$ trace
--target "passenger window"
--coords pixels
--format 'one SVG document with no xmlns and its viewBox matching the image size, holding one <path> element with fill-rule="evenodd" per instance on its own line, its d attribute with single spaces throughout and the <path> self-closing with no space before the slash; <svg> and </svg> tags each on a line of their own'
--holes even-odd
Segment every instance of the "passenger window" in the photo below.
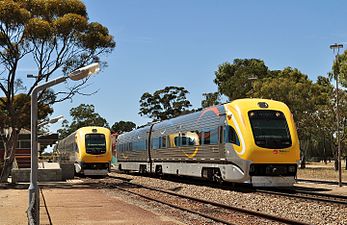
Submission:
<svg viewBox="0 0 347 225">
<path fill-rule="evenodd" d="M 219 136 L 219 143 L 222 144 L 223 142 L 223 126 L 221 126 L 218 128 Z"/>
<path fill-rule="evenodd" d="M 175 136 L 174 139 L 174 143 L 176 147 L 180 146 L 181 145 L 180 140 L 180 136 Z"/>
<path fill-rule="evenodd" d="M 158 138 L 153 138 L 152 140 L 153 142 L 152 147 L 153 145 L 153 149 L 158 149 L 159 147 L 159 141 L 160 137 Z"/>
<path fill-rule="evenodd" d="M 182 133 L 181 136 L 181 141 L 182 143 L 181 144 L 182 146 L 186 146 L 187 144 L 187 140 L 186 133 Z"/>
<path fill-rule="evenodd" d="M 210 144 L 218 144 L 218 128 L 214 129 L 213 128 L 210 132 Z"/>
<path fill-rule="evenodd" d="M 226 126 L 225 137 L 225 142 L 228 143 L 234 143 L 232 144 L 240 145 L 240 142 L 235 130 L 234 129 L 234 128 L 230 126 Z"/>
<path fill-rule="evenodd" d="M 164 137 L 161 137 L 161 148 L 166 148 L 166 136 L 162 136 Z"/>
<path fill-rule="evenodd" d="M 199 131 L 196 130 L 196 131 L 187 132 L 190 133 L 190 137 L 188 145 L 194 145 L 196 146 L 201 145 L 201 133 L 200 135 Z"/>
<path fill-rule="evenodd" d="M 211 138 L 210 140 L 211 135 L 210 131 L 206 132 L 203 132 L 203 144 L 210 144 L 210 142 Z"/>
<path fill-rule="evenodd" d="M 203 141 L 202 143 L 203 136 L 203 132 L 199 132 L 198 135 L 199 141 L 199 145 L 202 145 Z"/>
</svg>

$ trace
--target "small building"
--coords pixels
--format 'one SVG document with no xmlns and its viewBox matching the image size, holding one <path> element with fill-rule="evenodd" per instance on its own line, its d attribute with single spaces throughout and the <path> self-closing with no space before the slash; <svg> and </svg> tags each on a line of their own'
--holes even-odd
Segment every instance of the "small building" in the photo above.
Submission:
<svg viewBox="0 0 347 225">
<path fill-rule="evenodd" d="M 22 129 L 20 132 L 17 143 L 15 155 L 15 159 L 16 167 L 21 168 L 30 168 L 31 166 L 31 134 L 29 130 Z M 39 154 L 41 154 L 47 146 L 55 144 L 58 139 L 58 133 L 53 133 L 55 134 L 51 134 L 38 137 L 38 142 L 40 145 Z M 0 162 L 2 162 L 4 158 L 4 145 L 2 140 L 0 140 Z"/>
</svg>

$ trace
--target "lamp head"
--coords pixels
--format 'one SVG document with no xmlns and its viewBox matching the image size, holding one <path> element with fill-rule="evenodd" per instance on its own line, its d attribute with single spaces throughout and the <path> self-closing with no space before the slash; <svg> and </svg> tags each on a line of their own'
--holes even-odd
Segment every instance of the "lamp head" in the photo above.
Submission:
<svg viewBox="0 0 347 225">
<path fill-rule="evenodd" d="M 80 80 L 98 72 L 99 72 L 100 68 L 99 63 L 93 63 L 89 65 L 78 69 L 68 74 L 68 77 L 73 80 Z"/>
</svg>

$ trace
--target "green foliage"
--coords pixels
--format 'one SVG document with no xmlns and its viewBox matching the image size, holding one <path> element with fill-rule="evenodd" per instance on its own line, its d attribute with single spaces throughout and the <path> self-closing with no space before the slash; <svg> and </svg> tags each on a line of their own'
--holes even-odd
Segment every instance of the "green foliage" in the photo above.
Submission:
<svg viewBox="0 0 347 225">
<path fill-rule="evenodd" d="M 155 91 L 153 94 L 147 92 L 143 94 L 140 100 L 140 111 L 139 113 L 141 116 L 146 115 L 154 120 L 163 120 L 175 117 L 183 114 L 188 112 L 191 105 L 190 101 L 186 100 L 186 94 L 190 93 L 186 89 L 182 87 L 168 86 L 163 89 Z"/>
<path fill-rule="evenodd" d="M 14 131 L 7 139 L 15 140 L 20 129 L 30 127 L 30 96 L 34 88 L 38 85 L 49 80 L 55 72 L 68 73 L 76 69 L 96 61 L 100 61 L 101 56 L 112 51 L 116 43 L 106 27 L 96 22 L 90 22 L 84 3 L 80 0 L 0 0 L 0 65 L 3 70 L 0 75 L 0 92 L 2 92 L 0 102 L 0 129 L 10 128 Z M 38 95 L 39 105 L 39 119 L 45 119 L 52 111 L 52 104 L 72 98 L 75 94 L 79 93 L 86 81 L 82 81 L 69 88 L 69 90 L 55 93 L 46 89 Z M 32 62 L 36 69 L 37 80 L 27 89 L 22 87 L 17 77 L 18 66 L 23 58 L 33 58 Z M 3 141 L 9 150 L 8 155 L 14 155 L 16 141 Z M 6 164 L 4 180 L 8 175 L 12 164 L 13 158 Z"/>
<path fill-rule="evenodd" d="M 216 105 L 221 104 L 220 100 L 220 96 L 219 92 L 214 92 L 212 93 L 203 93 L 203 97 L 205 97 L 206 98 L 202 100 L 201 104 L 202 108 L 206 108 L 207 107 Z"/>
<path fill-rule="evenodd" d="M 31 109 L 31 96 L 22 93 L 14 96 L 12 104 L 12 108 L 13 112 L 12 113 L 16 115 L 16 119 L 10 120 L 10 116 L 9 118 L 10 113 L 7 108 L 9 106 L 2 102 L 6 102 L 6 98 L 1 98 L 0 105 L 0 127 L 13 127 L 17 128 L 18 127 L 28 129 L 30 130 L 31 120 L 30 121 L 31 115 L 30 113 Z M 39 112 L 38 119 L 43 119 L 53 112 L 53 110 L 47 102 L 49 99 L 48 97 L 42 99 L 38 104 Z M 49 96 L 49 94 L 47 93 L 44 95 Z"/>
<path fill-rule="evenodd" d="M 218 70 L 214 73 L 216 77 L 214 81 L 217 85 L 220 93 L 226 96 L 231 100 L 248 97 L 248 93 L 252 88 L 252 83 L 254 79 L 260 79 L 271 76 L 271 74 L 268 69 L 265 65 L 263 61 L 258 59 L 235 59 L 232 64 L 226 62 L 218 66 Z"/>
<path fill-rule="evenodd" d="M 129 132 L 136 128 L 136 124 L 130 121 L 118 121 L 120 122 L 116 122 L 112 125 L 111 130 L 111 131 L 116 133 L 121 134 L 125 132 Z"/>
<path fill-rule="evenodd" d="M 254 90 L 251 96 L 255 97 L 268 98 L 284 102 L 289 106 L 294 116 L 295 121 L 297 122 L 297 126 L 300 138 L 302 139 L 308 136 L 312 136 L 312 130 L 315 126 L 315 124 L 310 124 L 316 119 L 318 111 L 324 106 L 328 106 L 329 100 L 327 93 L 325 92 L 329 88 L 323 85 L 327 83 L 315 84 L 305 75 L 298 70 L 290 68 L 288 67 L 281 71 L 273 78 L 266 78 L 262 80 L 258 80 L 254 82 Z"/>
<path fill-rule="evenodd" d="M 78 129 L 82 127 L 91 126 L 109 127 L 109 126 L 106 120 L 97 113 L 96 114 L 94 105 L 82 104 L 77 107 L 70 110 L 70 114 L 72 118 L 72 122 L 69 126 L 67 120 L 63 121 L 63 128 L 58 130 L 59 138 L 63 138 L 67 136 Z"/>
<path fill-rule="evenodd" d="M 339 81 L 341 83 L 343 87 L 347 87 L 347 52 L 346 50 L 343 54 L 339 55 L 338 56 L 333 65 L 332 70 L 333 77 L 335 78 L 336 75 L 338 75 Z"/>
</svg>

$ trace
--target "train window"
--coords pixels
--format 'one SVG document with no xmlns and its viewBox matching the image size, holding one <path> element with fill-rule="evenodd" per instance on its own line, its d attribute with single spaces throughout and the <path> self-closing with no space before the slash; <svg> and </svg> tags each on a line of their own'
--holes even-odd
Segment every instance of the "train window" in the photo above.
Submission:
<svg viewBox="0 0 347 225">
<path fill-rule="evenodd" d="M 140 150 L 147 150 L 147 140 L 145 141 L 140 141 Z"/>
<path fill-rule="evenodd" d="M 140 146 L 139 147 L 139 142 L 133 142 L 132 146 L 132 150 L 136 151 L 139 150 Z"/>
<path fill-rule="evenodd" d="M 86 134 L 85 137 L 86 153 L 93 154 L 104 154 L 106 151 L 106 144 L 105 135 L 103 134 Z"/>
<path fill-rule="evenodd" d="M 290 147 L 292 143 L 288 126 L 286 119 L 283 113 L 279 111 L 269 110 L 256 110 L 248 112 L 248 115 L 250 120 L 254 138 L 257 146 L 265 148 L 286 148 Z"/>
<path fill-rule="evenodd" d="M 210 144 L 210 142 L 211 138 L 210 140 L 211 135 L 210 131 L 206 132 L 203 132 L 203 144 Z"/>
<path fill-rule="evenodd" d="M 195 130 L 197 131 L 193 131 L 187 132 L 187 143 L 189 146 L 200 145 L 200 142 L 199 131 Z"/>
<path fill-rule="evenodd" d="M 203 136 L 203 132 L 199 132 L 198 135 L 199 141 L 199 145 L 202 145 Z"/>
<path fill-rule="evenodd" d="M 218 128 L 219 136 L 219 143 L 222 144 L 223 142 L 223 126 L 221 126 Z"/>
<path fill-rule="evenodd" d="M 218 144 L 218 128 L 214 129 L 213 128 L 210 132 L 210 144 Z"/>
<path fill-rule="evenodd" d="M 147 149 L 146 146 L 146 142 L 142 140 L 141 141 L 133 142 L 132 145 L 133 150 L 136 151 L 146 150 Z"/>
<path fill-rule="evenodd" d="M 152 141 L 152 148 L 154 149 L 158 149 L 159 147 L 159 141 L 160 137 L 158 138 L 153 138 Z"/>
<path fill-rule="evenodd" d="M 198 134 L 197 134 L 194 132 L 185 132 L 187 133 L 182 133 L 181 136 L 181 146 L 191 146 L 198 145 L 195 143 L 199 143 L 198 140 Z"/>
<path fill-rule="evenodd" d="M 128 150 L 131 151 L 133 150 L 133 147 L 132 142 L 129 142 L 128 145 Z"/>
<path fill-rule="evenodd" d="M 181 136 L 181 144 L 182 146 L 186 146 L 187 144 L 187 140 L 186 133 L 182 133 Z"/>
<path fill-rule="evenodd" d="M 240 142 L 236 132 L 233 127 L 229 126 L 226 126 L 225 133 L 224 132 L 225 136 L 225 142 L 228 143 L 232 143 L 238 145 L 240 145 Z"/>
<path fill-rule="evenodd" d="M 176 147 L 181 146 L 180 135 L 176 136 L 174 138 L 174 145 L 176 145 L 172 147 Z"/>
<path fill-rule="evenodd" d="M 167 141 L 166 136 L 162 136 L 164 137 L 161 137 L 161 143 L 160 148 L 166 148 L 166 139 Z"/>
</svg>

